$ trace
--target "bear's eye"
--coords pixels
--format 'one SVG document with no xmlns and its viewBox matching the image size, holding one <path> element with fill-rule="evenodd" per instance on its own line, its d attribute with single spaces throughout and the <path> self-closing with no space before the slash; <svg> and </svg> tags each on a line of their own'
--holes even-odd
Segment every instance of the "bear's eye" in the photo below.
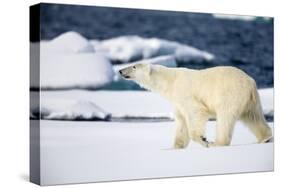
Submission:
<svg viewBox="0 0 281 188">
<path fill-rule="evenodd" d="M 136 69 L 136 66 L 133 66 L 133 69 Z"/>
</svg>

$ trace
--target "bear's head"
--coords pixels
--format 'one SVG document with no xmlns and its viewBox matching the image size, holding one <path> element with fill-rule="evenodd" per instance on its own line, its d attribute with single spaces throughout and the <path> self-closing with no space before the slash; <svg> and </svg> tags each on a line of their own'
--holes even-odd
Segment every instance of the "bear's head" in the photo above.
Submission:
<svg viewBox="0 0 281 188">
<path fill-rule="evenodd" d="M 148 78 L 151 72 L 151 65 L 149 64 L 135 64 L 133 65 L 120 70 L 119 71 L 120 74 L 123 78 L 136 81 L 143 80 Z"/>
<path fill-rule="evenodd" d="M 149 90 L 154 91 L 158 91 L 163 90 L 164 87 L 166 87 L 165 85 L 167 78 L 168 80 L 168 76 L 166 73 L 166 67 L 156 64 L 147 64 L 141 63 L 139 64 L 135 64 L 133 65 L 120 70 L 119 71 L 120 74 L 123 78 L 134 81 L 142 87 Z"/>
</svg>

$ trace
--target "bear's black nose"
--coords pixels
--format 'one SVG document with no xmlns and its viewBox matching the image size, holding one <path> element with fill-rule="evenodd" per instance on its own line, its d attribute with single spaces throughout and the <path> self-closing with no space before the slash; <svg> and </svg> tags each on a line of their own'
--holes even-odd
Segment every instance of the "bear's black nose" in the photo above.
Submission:
<svg viewBox="0 0 281 188">
<path fill-rule="evenodd" d="M 122 70 L 119 70 L 119 73 L 122 74 Z"/>
</svg>

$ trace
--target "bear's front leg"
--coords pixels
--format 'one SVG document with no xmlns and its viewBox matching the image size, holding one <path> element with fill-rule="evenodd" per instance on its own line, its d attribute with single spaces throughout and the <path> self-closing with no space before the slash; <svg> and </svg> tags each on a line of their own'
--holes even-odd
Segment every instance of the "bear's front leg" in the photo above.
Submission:
<svg viewBox="0 0 281 188">
<path fill-rule="evenodd" d="M 208 142 L 206 138 L 207 137 L 204 137 L 205 132 L 205 128 L 207 120 L 208 120 L 208 116 L 204 115 L 205 114 L 195 113 L 196 112 L 192 113 L 193 117 L 189 118 L 190 120 L 190 125 L 189 129 L 190 137 L 194 142 L 196 142 L 205 147 L 211 147 L 209 146 L 213 144 L 209 142 Z"/>
<path fill-rule="evenodd" d="M 202 139 L 203 144 L 200 144 L 206 147 L 213 147 L 215 143 L 213 142 L 208 141 L 206 137 L 205 136 L 201 136 L 201 141 Z"/>
<path fill-rule="evenodd" d="M 176 128 L 176 132 L 174 146 L 175 149 L 180 149 L 184 148 L 188 145 L 190 140 L 189 135 L 188 128 L 186 123 L 187 123 L 184 116 L 179 112 L 181 111 L 175 110 L 175 116 Z"/>
</svg>

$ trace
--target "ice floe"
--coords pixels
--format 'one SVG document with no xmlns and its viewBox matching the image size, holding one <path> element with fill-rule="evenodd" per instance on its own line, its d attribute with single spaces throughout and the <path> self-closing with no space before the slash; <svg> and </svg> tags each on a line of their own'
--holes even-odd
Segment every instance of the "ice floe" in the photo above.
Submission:
<svg viewBox="0 0 281 188">
<path fill-rule="evenodd" d="M 110 118 L 110 114 L 106 112 L 98 106 L 92 102 L 91 101 L 83 100 L 60 99 L 59 99 L 48 99 L 44 100 L 41 100 L 40 109 L 40 114 L 39 111 L 39 107 L 34 105 L 31 109 L 31 118 L 35 119 L 40 117 L 42 119 L 63 120 L 107 120 Z"/>
<path fill-rule="evenodd" d="M 85 101 L 87 102 L 83 103 L 79 103 L 80 107 L 75 110 L 74 106 L 70 109 L 77 111 L 81 110 L 80 114 L 86 112 L 86 110 L 82 110 L 83 104 L 85 105 L 85 109 L 87 109 L 88 103 L 94 104 L 100 108 L 108 114 L 111 114 L 112 119 L 138 119 L 136 118 L 145 119 L 160 119 L 173 120 L 173 109 L 171 105 L 165 99 L 154 93 L 145 91 L 96 91 L 74 90 L 69 90 L 67 91 L 45 91 L 41 93 L 41 100 L 44 105 L 40 107 L 48 106 L 48 109 L 53 109 L 50 107 L 54 106 L 56 109 L 61 104 L 58 100 Z M 259 92 L 263 109 L 264 114 L 268 116 L 274 116 L 273 97 L 273 89 L 260 89 Z M 51 99 L 55 99 L 58 101 L 58 105 L 53 102 L 47 102 Z M 64 102 L 61 106 L 65 106 Z M 33 109 L 37 109 L 34 106 Z"/>
<path fill-rule="evenodd" d="M 65 54 L 56 54 L 44 53 L 41 55 L 40 70 L 40 87 L 43 89 L 55 89 L 76 88 L 80 88 L 95 89 L 105 85 L 112 81 L 114 76 L 114 72 L 111 64 L 109 60 L 104 56 L 100 54 L 96 53 Z"/>
<path fill-rule="evenodd" d="M 84 37 L 80 34 L 76 32 L 72 31 L 70 31 L 62 34 L 49 41 L 41 41 L 41 52 L 46 53 L 46 52 L 65 53 L 78 53 L 93 52 L 94 50 L 93 46 L 92 45 L 89 41 L 89 40 Z"/>
<path fill-rule="evenodd" d="M 122 36 L 114 38 L 99 41 L 99 42 L 95 40 L 90 43 L 93 44 L 95 51 L 105 52 L 112 61 L 122 63 L 126 63 L 142 59 L 145 59 L 157 56 L 166 55 L 174 55 L 177 61 L 187 62 L 190 61 L 200 62 L 203 61 L 210 61 L 214 59 L 214 55 L 205 51 L 200 50 L 191 46 L 190 46 L 176 42 L 163 39 L 155 38 L 143 38 L 139 36 Z"/>
</svg>

